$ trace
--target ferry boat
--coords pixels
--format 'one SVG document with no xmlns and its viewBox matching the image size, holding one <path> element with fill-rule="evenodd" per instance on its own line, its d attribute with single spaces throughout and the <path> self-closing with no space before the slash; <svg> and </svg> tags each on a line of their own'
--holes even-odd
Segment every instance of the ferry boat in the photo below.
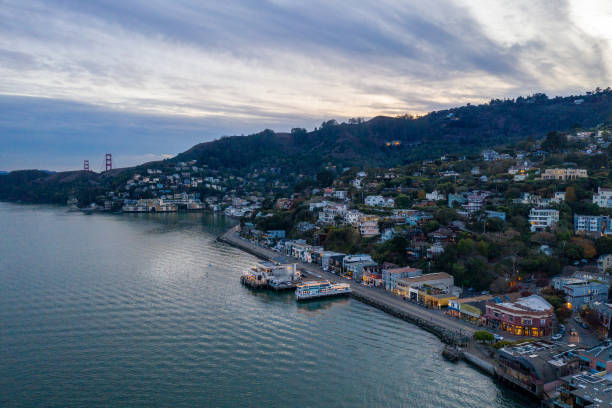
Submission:
<svg viewBox="0 0 612 408">
<path fill-rule="evenodd" d="M 298 301 L 322 297 L 331 296 L 342 295 L 351 293 L 350 285 L 346 283 L 332 283 L 329 281 L 309 281 L 298 285 L 296 289 L 296 298 Z"/>
</svg>

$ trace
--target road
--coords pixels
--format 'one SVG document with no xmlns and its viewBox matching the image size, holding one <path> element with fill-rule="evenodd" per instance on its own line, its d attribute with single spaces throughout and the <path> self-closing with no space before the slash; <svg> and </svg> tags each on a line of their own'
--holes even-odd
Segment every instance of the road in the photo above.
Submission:
<svg viewBox="0 0 612 408">
<path fill-rule="evenodd" d="M 415 318 L 430 322 L 438 326 L 465 336 L 471 337 L 477 328 L 459 319 L 446 316 L 442 313 L 407 302 L 400 297 L 389 293 L 379 288 L 368 287 L 360 284 L 348 279 L 326 272 L 320 267 L 316 265 L 301 262 L 291 257 L 282 255 L 270 249 L 259 246 L 239 236 L 236 229 L 234 228 L 221 235 L 222 240 L 246 250 L 251 253 L 266 259 L 272 259 L 288 263 L 296 263 L 299 269 L 307 272 L 311 275 L 318 275 L 335 283 L 341 282 L 350 284 L 353 293 L 369 299 L 375 302 L 397 310 L 409 315 Z"/>
</svg>

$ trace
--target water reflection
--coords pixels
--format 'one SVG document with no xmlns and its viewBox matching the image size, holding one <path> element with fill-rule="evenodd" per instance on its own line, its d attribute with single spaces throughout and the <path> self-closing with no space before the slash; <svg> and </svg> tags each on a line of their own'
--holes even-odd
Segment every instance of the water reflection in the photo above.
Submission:
<svg viewBox="0 0 612 408">
<path fill-rule="evenodd" d="M 328 310 L 334 307 L 340 306 L 345 307 L 351 302 L 350 298 L 344 297 L 331 298 L 319 300 L 313 300 L 297 302 L 297 311 L 300 313 L 311 314 L 315 315 Z"/>
</svg>

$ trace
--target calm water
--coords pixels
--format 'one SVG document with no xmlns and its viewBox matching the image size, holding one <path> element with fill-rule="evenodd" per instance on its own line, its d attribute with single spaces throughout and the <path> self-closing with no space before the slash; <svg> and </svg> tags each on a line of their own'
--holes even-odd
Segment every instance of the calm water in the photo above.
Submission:
<svg viewBox="0 0 612 408">
<path fill-rule="evenodd" d="M 0 406 L 91 407 L 121 406 L 302 407 L 509 407 L 530 406 L 531 402 L 495 385 L 491 379 L 466 365 L 446 363 L 440 356 L 441 343 L 431 334 L 351 299 L 342 299 L 297 305 L 291 294 L 278 295 L 253 292 L 239 285 L 239 272 L 256 261 L 254 257 L 214 241 L 215 235 L 230 225 L 227 219 L 209 214 L 152 215 L 86 215 L 55 207 L 19 206 L 0 202 Z"/>
</svg>

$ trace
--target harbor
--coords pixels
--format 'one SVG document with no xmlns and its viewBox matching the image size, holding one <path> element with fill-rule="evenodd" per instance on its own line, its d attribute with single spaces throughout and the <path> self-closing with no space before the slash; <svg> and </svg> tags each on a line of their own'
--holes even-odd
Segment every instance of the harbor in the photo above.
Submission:
<svg viewBox="0 0 612 408">
<path fill-rule="evenodd" d="M 468 344 L 477 328 L 457 319 L 450 319 L 434 310 L 421 307 L 413 303 L 407 302 L 400 297 L 392 295 L 378 288 L 365 286 L 325 271 L 317 265 L 296 261 L 290 257 L 281 255 L 274 251 L 257 245 L 239 236 L 238 227 L 233 227 L 216 238 L 221 242 L 231 245 L 264 260 L 281 263 L 294 263 L 302 276 L 307 276 L 311 279 L 323 279 L 335 284 L 340 283 L 348 285 L 350 289 L 350 297 L 414 324 L 436 335 L 446 344 L 463 345 Z"/>
</svg>

